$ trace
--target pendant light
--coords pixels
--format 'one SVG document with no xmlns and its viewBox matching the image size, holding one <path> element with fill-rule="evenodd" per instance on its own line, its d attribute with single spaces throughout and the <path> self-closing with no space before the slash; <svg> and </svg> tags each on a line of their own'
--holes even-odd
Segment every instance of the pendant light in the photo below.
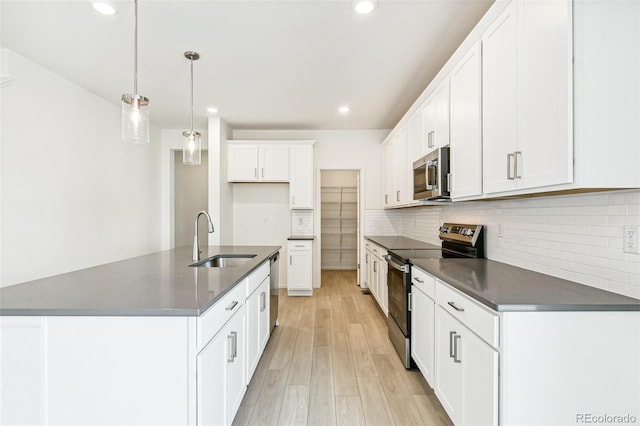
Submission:
<svg viewBox="0 0 640 426">
<path fill-rule="evenodd" d="M 149 143 L 149 99 L 137 93 L 137 42 L 138 0 L 134 0 L 134 94 L 122 94 L 122 139 L 126 142 L 137 144 L 144 144 Z"/>
<path fill-rule="evenodd" d="M 183 163 L 187 165 L 199 165 L 201 162 L 201 134 L 193 129 L 193 61 L 198 60 L 200 56 L 197 52 L 191 51 L 184 52 L 185 57 L 190 60 L 191 82 L 191 122 L 190 131 L 185 131 L 182 133 L 186 140 L 186 146 L 183 150 Z"/>
</svg>

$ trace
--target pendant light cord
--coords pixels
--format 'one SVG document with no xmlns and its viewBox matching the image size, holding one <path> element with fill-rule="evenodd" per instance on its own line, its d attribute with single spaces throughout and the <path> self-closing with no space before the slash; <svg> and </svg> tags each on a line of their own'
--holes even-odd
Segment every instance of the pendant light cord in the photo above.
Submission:
<svg viewBox="0 0 640 426">
<path fill-rule="evenodd" d="M 193 135 L 193 108 L 194 110 L 193 104 L 194 106 L 193 97 L 193 86 L 194 88 L 193 79 L 193 56 L 190 60 L 191 76 L 191 132 Z"/>
<path fill-rule="evenodd" d="M 138 33 L 138 0 L 134 0 L 134 91 L 133 95 L 137 95 L 137 53 L 138 45 L 137 47 Z"/>
</svg>

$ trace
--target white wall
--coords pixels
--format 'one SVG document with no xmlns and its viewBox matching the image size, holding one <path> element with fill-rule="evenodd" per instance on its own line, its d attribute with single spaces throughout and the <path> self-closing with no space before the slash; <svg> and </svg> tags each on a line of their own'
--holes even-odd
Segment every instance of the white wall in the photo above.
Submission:
<svg viewBox="0 0 640 426">
<path fill-rule="evenodd" d="M 177 151 L 181 152 L 185 143 L 185 139 L 182 133 L 185 129 L 161 129 L 160 168 L 161 174 L 160 179 L 161 207 L 159 211 L 160 219 L 161 224 L 158 231 L 161 237 L 162 249 L 167 249 L 175 247 L 175 213 L 174 206 L 175 202 L 174 185 L 175 177 L 174 156 Z M 202 134 L 202 150 L 208 150 L 208 134 L 207 130 L 201 129 L 194 129 Z"/>
<path fill-rule="evenodd" d="M 208 152 L 203 150 L 201 154 L 201 164 L 197 166 L 183 164 L 183 153 L 179 151 L 173 151 L 174 157 L 174 242 L 175 247 L 186 246 L 193 246 L 194 234 L 194 217 L 197 212 L 208 209 Z M 208 241 L 208 228 L 203 217 L 198 229 L 199 243 L 203 245 Z"/>
<path fill-rule="evenodd" d="M 440 207 L 428 207 L 368 212 L 371 234 L 390 235 L 397 234 L 427 242 L 439 244 L 438 227 L 442 222 L 476 223 L 485 225 L 486 253 L 487 258 L 633 297 L 640 298 L 640 255 L 624 253 L 622 247 L 623 225 L 640 225 L 640 190 L 629 190 L 578 195 L 545 197 L 516 200 L 508 200 L 479 203 L 475 202 L 461 203 Z M 498 238 L 497 233 L 498 223 L 503 226 L 503 238 Z"/>
<path fill-rule="evenodd" d="M 161 243 L 158 231 L 160 227 L 160 133 L 152 127 L 150 145 L 132 145 L 121 142 L 121 114 L 117 99 L 112 103 L 100 98 L 77 85 L 6 49 L 2 49 L 2 65 L 10 67 L 14 82 L 1 89 L 1 212 L 1 274 L 0 285 L 4 286 L 123 259 L 160 250 Z"/>
<path fill-rule="evenodd" d="M 217 117 L 211 117 L 208 122 L 209 136 L 209 210 L 214 226 L 215 232 L 209 235 L 209 245 L 229 245 L 234 244 L 234 234 L 233 193 L 233 184 L 227 182 L 227 140 L 231 134 L 231 130 L 227 123 Z"/>
</svg>

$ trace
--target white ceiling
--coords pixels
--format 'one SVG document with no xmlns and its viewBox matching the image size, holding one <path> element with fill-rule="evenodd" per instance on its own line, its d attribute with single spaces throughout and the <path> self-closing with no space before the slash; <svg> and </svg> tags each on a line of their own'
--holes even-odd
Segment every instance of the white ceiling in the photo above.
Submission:
<svg viewBox="0 0 640 426">
<path fill-rule="evenodd" d="M 182 56 L 185 50 L 196 50 L 202 58 L 194 63 L 196 127 L 206 127 L 207 106 L 217 106 L 220 116 L 234 128 L 287 129 L 382 129 L 394 126 L 489 7 L 494 0 L 379 0 L 379 7 L 370 15 L 358 15 L 353 11 L 350 0 L 215 0 L 183 1 L 139 0 L 139 93 L 151 99 L 151 121 L 162 128 L 189 128 L 189 61 Z M 97 14 L 86 0 L 60 1 L 1 0 L 1 44 L 78 84 L 118 105 L 121 95 L 133 91 L 133 0 L 115 2 L 119 13 L 110 17 Z M 338 114 L 337 107 L 348 104 L 352 111 L 346 115 Z"/>
</svg>

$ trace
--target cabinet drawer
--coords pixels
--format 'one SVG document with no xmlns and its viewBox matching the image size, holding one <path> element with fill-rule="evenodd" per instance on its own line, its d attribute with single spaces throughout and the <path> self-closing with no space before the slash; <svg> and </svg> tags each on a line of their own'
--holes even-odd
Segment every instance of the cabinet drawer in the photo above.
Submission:
<svg viewBox="0 0 640 426">
<path fill-rule="evenodd" d="M 307 251 L 311 250 L 312 245 L 312 241 L 310 240 L 297 240 L 293 241 L 289 241 L 288 244 L 288 250 L 291 251 L 303 251 L 303 250 Z"/>
<path fill-rule="evenodd" d="M 246 294 L 246 298 L 253 293 L 270 273 L 270 265 L 269 260 L 263 263 L 247 277 Z"/>
<path fill-rule="evenodd" d="M 371 244 L 370 249 L 373 254 L 377 257 L 382 258 L 387 255 L 387 250 L 375 244 Z"/>
<path fill-rule="evenodd" d="M 415 267 L 411 267 L 411 278 L 412 284 L 418 288 L 431 298 L 435 300 L 435 277 Z"/>
<path fill-rule="evenodd" d="M 448 312 L 492 346 L 497 348 L 499 345 L 499 318 L 497 315 L 462 293 L 441 281 L 436 279 L 435 293 L 436 295 L 436 301 L 444 310 Z"/>
<path fill-rule="evenodd" d="M 219 300 L 203 314 L 197 318 L 196 329 L 197 346 L 199 350 L 205 346 L 217 333 L 231 317 L 244 304 L 246 297 L 247 280 L 245 278 Z"/>
</svg>

